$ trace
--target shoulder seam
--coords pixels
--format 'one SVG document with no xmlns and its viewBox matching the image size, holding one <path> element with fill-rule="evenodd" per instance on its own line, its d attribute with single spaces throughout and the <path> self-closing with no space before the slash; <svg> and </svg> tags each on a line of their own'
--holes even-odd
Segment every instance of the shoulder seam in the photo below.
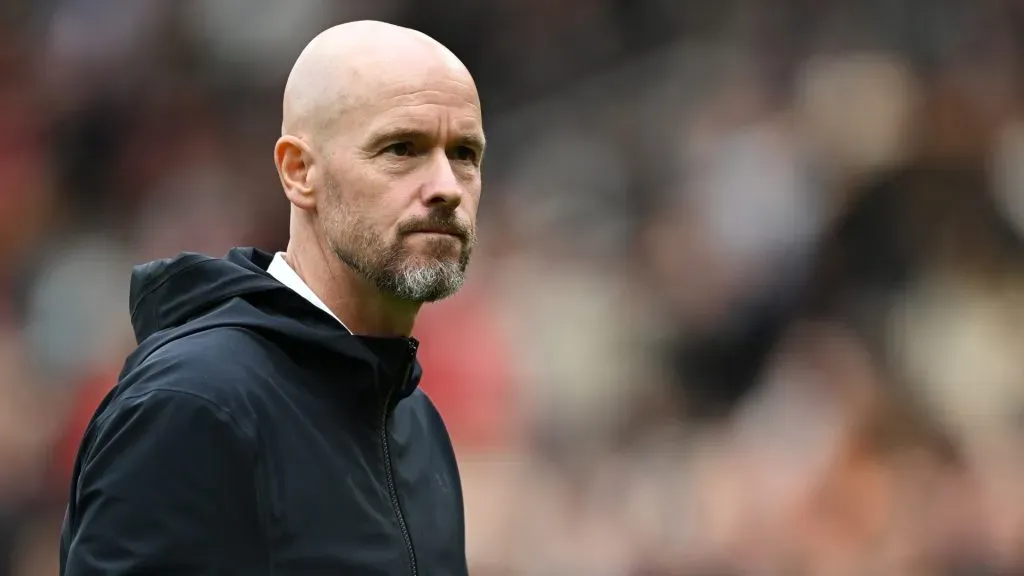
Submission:
<svg viewBox="0 0 1024 576">
<path fill-rule="evenodd" d="M 243 334 L 252 338 L 256 335 L 250 330 L 237 326 L 222 325 L 203 328 L 176 338 L 170 339 L 160 344 L 148 352 L 132 369 L 137 369 L 156 359 L 160 359 L 162 354 L 166 354 L 173 350 L 176 345 L 180 345 L 193 338 L 203 335 L 208 335 L 222 331 L 230 331 Z"/>
<path fill-rule="evenodd" d="M 254 442 L 255 438 L 254 431 L 240 423 L 238 419 L 232 412 L 211 399 L 191 391 L 171 388 L 160 387 L 149 389 L 139 393 L 126 395 L 118 398 L 114 402 L 138 400 L 163 393 L 165 394 L 183 396 L 198 400 L 203 404 L 211 408 L 218 414 L 226 419 L 231 427 L 237 431 L 246 441 Z M 107 412 L 97 419 L 96 426 L 102 426 L 110 419 L 117 410 Z"/>
</svg>

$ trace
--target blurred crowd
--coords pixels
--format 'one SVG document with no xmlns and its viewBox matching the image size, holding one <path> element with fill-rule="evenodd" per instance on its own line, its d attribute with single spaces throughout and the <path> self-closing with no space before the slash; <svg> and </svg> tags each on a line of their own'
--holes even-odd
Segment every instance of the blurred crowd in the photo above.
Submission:
<svg viewBox="0 0 1024 576">
<path fill-rule="evenodd" d="M 464 474 L 470 559 L 474 576 L 522 575 L 665 576 L 994 576 L 1024 573 L 1024 374 L 1024 6 L 1011 0 L 492 0 L 37 0 L 0 4 L 0 576 L 55 575 L 58 532 L 67 498 L 69 470 L 83 428 L 134 345 L 126 304 L 130 265 L 187 250 L 219 255 L 235 244 L 282 250 L 287 240 L 287 208 L 272 163 L 283 83 L 294 57 L 317 31 L 343 21 L 372 17 L 419 28 L 449 46 L 474 71 L 482 95 L 489 142 L 478 246 L 465 291 L 424 311 L 417 325 L 426 388 L 449 424 Z"/>
</svg>

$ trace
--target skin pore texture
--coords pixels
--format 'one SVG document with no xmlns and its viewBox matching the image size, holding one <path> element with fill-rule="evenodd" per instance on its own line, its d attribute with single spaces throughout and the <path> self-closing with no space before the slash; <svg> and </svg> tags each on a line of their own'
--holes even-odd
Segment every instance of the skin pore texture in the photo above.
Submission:
<svg viewBox="0 0 1024 576">
<path fill-rule="evenodd" d="M 480 101 L 471 74 L 451 51 L 420 32 L 380 22 L 362 21 L 335 26 L 316 36 L 298 56 L 284 91 L 282 134 L 274 149 L 275 163 L 290 206 L 290 239 L 284 258 L 339 319 L 357 334 L 385 336 L 409 335 L 421 304 L 449 297 L 461 287 L 476 238 L 476 216 L 481 190 L 481 166 L 485 147 Z"/>
</svg>

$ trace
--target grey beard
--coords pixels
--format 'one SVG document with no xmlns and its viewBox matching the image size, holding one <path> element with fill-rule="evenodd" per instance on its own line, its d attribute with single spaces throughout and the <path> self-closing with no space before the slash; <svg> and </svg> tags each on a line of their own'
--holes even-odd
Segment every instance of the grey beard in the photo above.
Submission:
<svg viewBox="0 0 1024 576">
<path fill-rule="evenodd" d="M 399 270 L 385 269 L 373 279 L 378 288 L 400 300 L 412 302 L 435 302 L 452 296 L 461 288 L 465 279 L 465 268 L 461 263 L 446 261 L 438 261 L 427 265 L 415 266 L 402 266 Z"/>
<path fill-rule="evenodd" d="M 376 262 L 371 262 L 333 245 L 333 251 L 340 260 L 377 287 L 381 292 L 401 301 L 422 303 L 439 301 L 455 294 L 463 285 L 469 257 L 468 251 L 464 252 L 459 262 L 447 261 L 436 261 L 419 265 L 403 262 L 404 253 L 400 252 L 392 253 L 381 258 Z"/>
</svg>

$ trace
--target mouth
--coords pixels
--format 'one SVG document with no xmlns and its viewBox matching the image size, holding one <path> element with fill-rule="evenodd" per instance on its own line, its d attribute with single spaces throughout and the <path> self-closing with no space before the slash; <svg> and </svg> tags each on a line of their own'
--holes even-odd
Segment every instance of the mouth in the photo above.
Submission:
<svg viewBox="0 0 1024 576">
<path fill-rule="evenodd" d="M 407 235 L 432 235 L 447 236 L 457 238 L 461 240 L 465 236 L 460 232 L 455 230 L 435 228 L 436 229 L 426 229 L 414 230 L 407 233 Z"/>
</svg>

